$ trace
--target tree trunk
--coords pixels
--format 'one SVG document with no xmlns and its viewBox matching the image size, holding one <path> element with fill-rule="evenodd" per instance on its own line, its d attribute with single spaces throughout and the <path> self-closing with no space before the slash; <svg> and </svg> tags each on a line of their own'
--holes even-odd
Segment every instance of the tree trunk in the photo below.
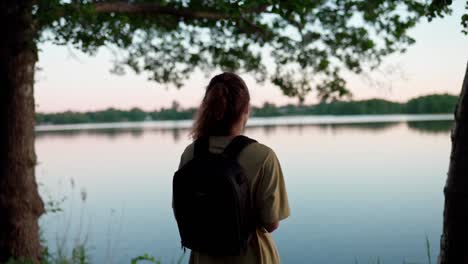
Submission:
<svg viewBox="0 0 468 264">
<path fill-rule="evenodd" d="M 441 249 L 439 257 L 439 264 L 449 264 L 468 263 L 468 67 L 467 67 L 461 93 L 459 99 L 455 112 L 455 124 L 452 133 L 452 150 L 450 158 L 449 172 L 444 191 L 445 195 L 445 205 L 444 214 L 443 233 L 441 239 Z"/>
<path fill-rule="evenodd" d="M 35 170 L 36 158 L 34 148 L 34 137 L 35 109 L 33 88 L 35 64 L 37 57 L 37 51 L 34 43 L 35 31 L 33 27 L 32 8 L 32 1 L 3 0 L 0 4 L 0 24 L 2 35 L 0 42 L 0 264 L 11 258 L 24 258 L 35 262 L 39 261 L 41 253 L 39 234 L 38 219 L 44 211 L 43 203 L 39 195 L 35 178 Z"/>
</svg>

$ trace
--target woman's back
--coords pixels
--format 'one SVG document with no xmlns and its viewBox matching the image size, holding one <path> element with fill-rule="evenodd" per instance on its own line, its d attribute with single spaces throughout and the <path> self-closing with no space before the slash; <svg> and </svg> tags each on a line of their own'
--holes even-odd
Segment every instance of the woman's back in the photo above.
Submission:
<svg viewBox="0 0 468 264">
<path fill-rule="evenodd" d="M 262 144 L 258 143 L 254 143 L 249 145 L 241 151 L 238 157 L 238 162 L 244 169 L 249 182 L 251 193 L 252 206 L 256 211 L 258 222 L 256 233 L 250 241 L 246 254 L 241 256 L 218 257 L 205 255 L 197 252 L 192 252 L 190 259 L 190 263 L 279 263 L 279 257 L 273 240 L 270 233 L 267 232 L 264 226 L 272 223 L 276 223 L 289 216 L 289 206 L 283 176 L 279 162 L 273 150 Z M 209 150 L 213 153 L 221 153 L 230 142 L 234 136 L 211 136 L 209 142 Z M 182 155 L 179 168 L 192 159 L 194 154 L 194 145 L 192 142 L 185 150 Z"/>
</svg>

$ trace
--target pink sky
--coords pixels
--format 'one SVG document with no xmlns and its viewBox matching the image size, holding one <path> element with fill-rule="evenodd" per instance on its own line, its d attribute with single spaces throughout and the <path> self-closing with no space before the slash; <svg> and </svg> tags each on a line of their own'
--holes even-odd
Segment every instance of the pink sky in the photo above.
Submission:
<svg viewBox="0 0 468 264">
<path fill-rule="evenodd" d="M 127 109 L 133 107 L 139 107 L 145 110 L 152 110 L 170 106 L 173 100 L 177 100 L 185 107 L 198 105 L 202 97 L 204 88 L 209 80 L 201 72 L 196 72 L 179 91 L 173 87 L 166 88 L 162 85 L 147 80 L 145 74 L 139 75 L 129 72 L 123 76 L 112 75 L 109 71 L 112 66 L 112 55 L 104 49 L 100 50 L 96 56 L 90 57 L 68 47 L 60 47 L 49 44 L 42 44 L 38 64 L 42 70 L 37 73 L 35 91 L 37 112 L 52 112 L 70 110 L 81 111 L 102 109 L 112 107 Z M 439 19 L 430 23 L 423 21 L 410 33 L 417 41 L 405 54 L 393 55 L 384 60 L 382 67 L 383 72 L 397 65 L 398 73 L 390 75 L 378 72 L 372 73 L 372 80 L 382 84 L 377 86 L 362 76 L 347 75 L 348 86 L 353 93 L 355 99 L 362 99 L 376 97 L 399 101 L 403 101 L 416 96 L 433 93 L 459 93 L 468 59 L 468 36 L 461 34 L 460 18 L 463 11 L 463 1 L 455 1 L 453 14 L 443 20 Z M 297 99 L 284 97 L 278 88 L 267 82 L 263 85 L 259 85 L 248 75 L 242 75 L 250 89 L 254 106 L 269 101 L 277 104 L 296 103 Z M 316 96 L 312 93 L 306 98 L 306 103 L 316 103 Z"/>
</svg>

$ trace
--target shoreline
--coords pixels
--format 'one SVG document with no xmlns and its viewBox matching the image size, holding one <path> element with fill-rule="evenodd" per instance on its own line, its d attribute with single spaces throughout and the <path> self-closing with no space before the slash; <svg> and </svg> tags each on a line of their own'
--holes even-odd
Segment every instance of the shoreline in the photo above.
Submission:
<svg viewBox="0 0 468 264">
<path fill-rule="evenodd" d="M 371 123 L 417 122 L 420 121 L 449 121 L 454 119 L 453 114 L 388 114 L 386 115 L 298 115 L 270 117 L 251 117 L 245 126 L 250 127 L 256 127 L 276 125 L 280 126 L 291 125 L 310 125 L 333 124 L 348 124 Z M 36 132 L 58 131 L 88 130 L 113 129 L 144 128 L 175 129 L 185 129 L 190 128 L 192 124 L 192 120 L 160 120 L 156 121 L 121 122 L 97 123 L 85 123 L 75 124 L 53 125 L 38 125 L 34 128 Z"/>
</svg>

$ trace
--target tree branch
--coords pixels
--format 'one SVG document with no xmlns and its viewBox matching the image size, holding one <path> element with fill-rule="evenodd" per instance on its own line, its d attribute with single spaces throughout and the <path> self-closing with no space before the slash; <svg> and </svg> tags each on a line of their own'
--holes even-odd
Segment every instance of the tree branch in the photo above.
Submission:
<svg viewBox="0 0 468 264">
<path fill-rule="evenodd" d="M 230 18 L 231 16 L 225 13 L 218 12 L 214 11 L 198 11 L 192 10 L 185 8 L 183 9 L 165 6 L 161 6 L 156 4 L 148 3 L 142 3 L 134 4 L 126 2 L 99 2 L 94 4 L 95 11 L 98 13 L 116 13 L 139 14 L 163 14 L 170 15 L 182 18 L 193 19 L 207 19 L 216 20 Z"/>
<path fill-rule="evenodd" d="M 93 4 L 94 8 L 97 13 L 116 13 L 139 14 L 164 14 L 189 19 L 205 19 L 216 20 L 233 18 L 232 15 L 214 10 L 194 10 L 187 8 L 179 8 L 168 6 L 163 6 L 152 3 L 131 3 L 123 1 L 119 1 L 115 2 L 98 2 Z M 242 12 L 249 13 L 262 13 L 266 11 L 269 5 L 264 4 L 251 9 L 241 10 Z"/>
<path fill-rule="evenodd" d="M 206 19 L 211 20 L 232 19 L 239 22 L 244 21 L 249 28 L 265 36 L 267 32 L 246 18 L 243 14 L 248 13 L 253 13 L 257 14 L 266 12 L 269 5 L 267 4 L 252 8 L 240 10 L 240 16 L 213 10 L 195 10 L 188 8 L 179 8 L 171 6 L 163 6 L 152 3 L 131 3 L 123 1 L 118 1 L 116 2 L 97 2 L 93 4 L 94 10 L 98 13 L 124 13 L 129 14 L 152 15 L 162 14 L 165 15 L 170 15 L 178 18 L 189 19 Z"/>
</svg>

